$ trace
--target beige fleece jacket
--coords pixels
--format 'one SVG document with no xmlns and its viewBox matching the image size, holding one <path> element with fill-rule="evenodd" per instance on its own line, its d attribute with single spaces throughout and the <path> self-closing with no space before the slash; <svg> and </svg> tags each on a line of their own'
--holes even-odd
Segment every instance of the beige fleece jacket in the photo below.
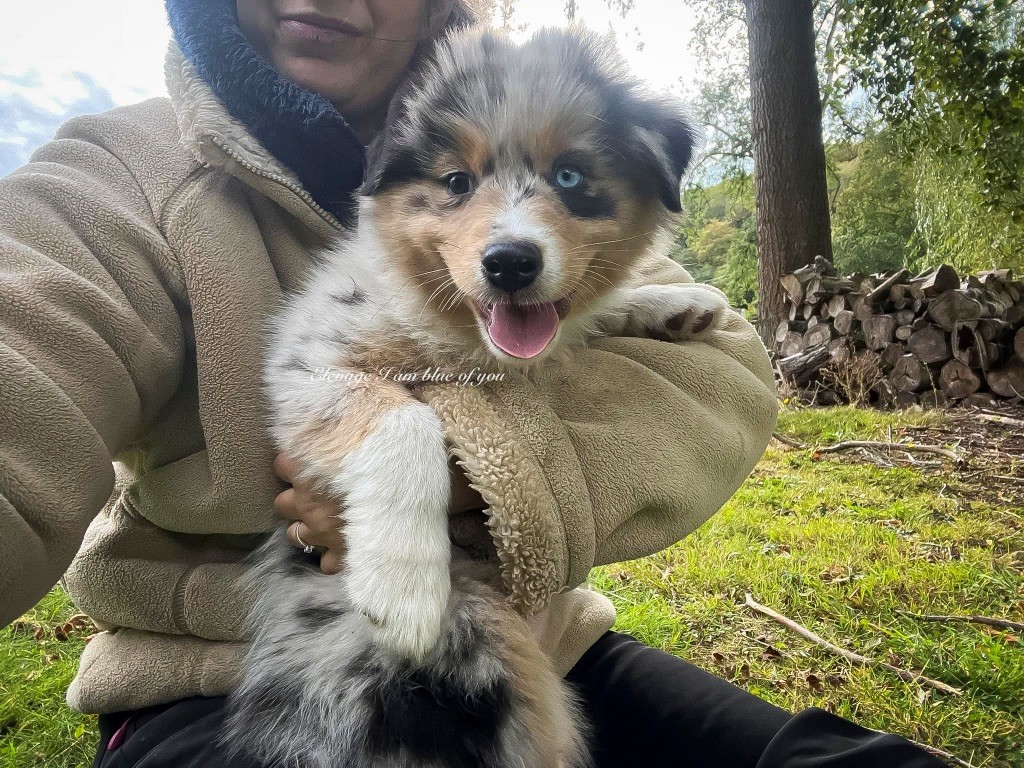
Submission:
<svg viewBox="0 0 1024 768">
<path fill-rule="evenodd" d="M 99 713 L 140 707 L 193 695 L 225 694 L 235 681 L 244 649 L 242 626 L 246 608 L 237 588 L 244 558 L 275 521 L 271 504 L 278 491 L 260 387 L 262 324 L 285 291 L 299 286 L 313 252 L 339 233 L 340 225 L 231 117 L 180 56 L 173 52 L 167 65 L 170 97 L 71 121 L 21 169 L 0 181 L 0 622 L 6 623 L 34 604 L 61 576 L 78 606 L 106 630 L 88 645 L 67 699 L 74 709 Z M 490 506 L 487 524 L 510 592 L 563 673 L 615 619 L 608 600 L 580 586 L 594 565 L 651 554 L 686 535 L 716 511 L 749 473 L 769 439 L 775 420 L 774 384 L 767 356 L 751 327 L 737 315 L 705 343 L 677 344 L 620 338 L 602 340 L 564 366 L 548 368 L 535 380 L 513 377 L 489 387 L 434 387 L 427 396 L 447 424 L 454 450 Z M 651 281 L 689 281 L 685 271 L 669 262 Z"/>
</svg>

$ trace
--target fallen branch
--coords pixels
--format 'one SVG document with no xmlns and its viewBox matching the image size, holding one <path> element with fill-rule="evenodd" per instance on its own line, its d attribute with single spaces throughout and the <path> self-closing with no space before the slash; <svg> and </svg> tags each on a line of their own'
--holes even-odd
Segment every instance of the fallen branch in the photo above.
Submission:
<svg viewBox="0 0 1024 768">
<path fill-rule="evenodd" d="M 910 452 L 928 453 L 942 456 L 956 462 L 960 462 L 963 458 L 953 451 L 936 446 L 929 445 L 897 443 L 876 441 L 846 441 L 834 445 L 815 449 L 817 453 L 833 453 L 853 449 L 898 450 Z"/>
<path fill-rule="evenodd" d="M 975 414 L 977 419 L 987 422 L 1012 427 L 1024 427 L 1024 420 L 1009 417 L 988 412 L 982 412 Z"/>
<path fill-rule="evenodd" d="M 917 614 L 899 609 L 898 613 L 920 621 L 958 623 L 974 623 L 1004 629 L 1019 631 L 1024 631 L 1024 623 L 990 617 L 975 615 L 965 615 L 961 616 L 949 615 L 931 615 Z"/>
<path fill-rule="evenodd" d="M 773 439 L 782 444 L 796 449 L 803 450 L 807 448 L 807 446 L 797 441 L 787 437 L 775 431 L 772 435 Z"/>
<path fill-rule="evenodd" d="M 931 754 L 947 761 L 955 765 L 965 768 L 975 768 L 974 765 L 958 757 L 947 751 L 918 742 L 911 739 L 907 739 Z"/>
<path fill-rule="evenodd" d="M 758 613 L 766 616 L 801 636 L 858 666 L 869 667 L 879 667 L 888 671 L 907 682 L 914 682 L 934 689 L 942 693 L 953 695 L 960 695 L 962 691 L 939 681 L 887 663 L 867 657 L 832 644 L 815 633 L 783 615 L 755 601 L 750 593 L 746 593 L 746 606 Z"/>
</svg>

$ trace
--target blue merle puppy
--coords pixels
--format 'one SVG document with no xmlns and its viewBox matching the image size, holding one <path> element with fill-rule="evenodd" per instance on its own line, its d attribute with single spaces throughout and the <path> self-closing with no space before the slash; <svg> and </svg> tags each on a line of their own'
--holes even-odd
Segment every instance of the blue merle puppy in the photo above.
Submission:
<svg viewBox="0 0 1024 768">
<path fill-rule="evenodd" d="M 648 94 L 605 41 L 580 32 L 547 30 L 520 45 L 490 32 L 457 33 L 440 43 L 395 105 L 385 130 L 370 152 L 356 229 L 327 252 L 309 280 L 274 321 L 266 371 L 276 445 L 305 467 L 306 479 L 342 504 L 348 548 L 342 575 L 325 576 L 278 532 L 260 552 L 250 580 L 257 596 L 244 678 L 231 698 L 226 743 L 272 768 L 581 768 L 589 763 L 581 718 L 569 693 L 497 586 L 465 563 L 453 564 L 447 517 L 450 481 L 444 431 L 437 415 L 394 378 L 366 375 L 382 369 L 528 370 L 567 357 L 597 335 L 637 335 L 677 340 L 715 331 L 728 307 L 723 296 L 701 285 L 644 285 L 638 277 L 661 250 L 680 206 L 679 185 L 691 154 L 692 130 L 676 105 Z"/>
</svg>

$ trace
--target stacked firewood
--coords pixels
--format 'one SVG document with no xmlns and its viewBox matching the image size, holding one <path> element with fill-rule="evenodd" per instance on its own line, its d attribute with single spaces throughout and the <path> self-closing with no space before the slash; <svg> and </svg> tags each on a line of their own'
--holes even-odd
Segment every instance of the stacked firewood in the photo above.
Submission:
<svg viewBox="0 0 1024 768">
<path fill-rule="evenodd" d="M 953 268 L 944 265 L 915 276 L 905 269 L 885 274 L 840 276 L 826 259 L 819 257 L 814 263 L 781 278 L 789 314 L 776 328 L 778 367 L 786 378 L 802 387 L 821 380 L 823 371 L 835 371 L 856 362 L 870 363 L 878 372 L 872 395 L 884 405 L 904 407 L 916 404 L 943 406 L 955 401 L 983 404 L 998 398 L 1024 397 L 1024 282 L 1014 280 L 1010 270 L 993 270 L 962 278 Z"/>
</svg>

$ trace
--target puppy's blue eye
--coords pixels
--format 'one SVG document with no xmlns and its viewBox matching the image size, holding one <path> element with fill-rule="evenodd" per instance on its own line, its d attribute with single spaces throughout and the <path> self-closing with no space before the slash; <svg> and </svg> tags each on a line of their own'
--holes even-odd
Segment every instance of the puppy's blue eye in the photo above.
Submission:
<svg viewBox="0 0 1024 768">
<path fill-rule="evenodd" d="M 555 178 L 557 184 L 561 187 L 567 189 L 573 189 L 579 187 L 584 182 L 584 176 L 580 169 L 572 165 L 563 165 L 556 169 Z"/>
<path fill-rule="evenodd" d="M 465 195 L 472 191 L 473 187 L 470 175 L 464 172 L 455 172 L 445 177 L 444 181 L 449 192 L 453 195 L 460 196 Z"/>
</svg>

